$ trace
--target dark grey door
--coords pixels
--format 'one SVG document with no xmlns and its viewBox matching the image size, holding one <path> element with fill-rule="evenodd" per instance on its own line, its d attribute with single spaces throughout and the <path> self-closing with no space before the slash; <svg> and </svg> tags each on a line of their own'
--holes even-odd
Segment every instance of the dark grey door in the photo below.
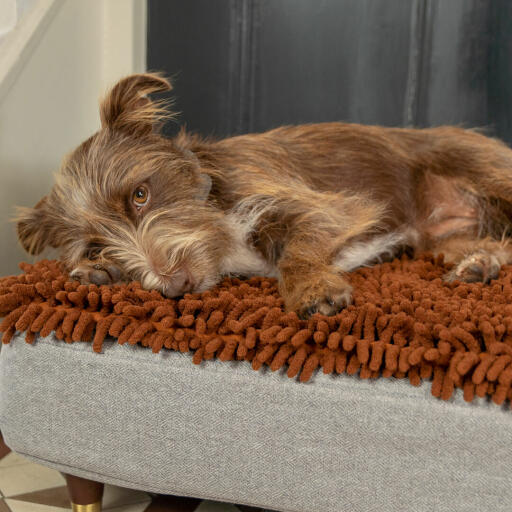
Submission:
<svg viewBox="0 0 512 512">
<path fill-rule="evenodd" d="M 176 108 L 182 112 L 177 122 L 203 134 L 225 135 L 265 130 L 283 124 L 339 120 L 372 124 L 428 126 L 443 124 L 486 127 L 491 132 L 512 143 L 512 2 L 508 0 L 161 0 L 149 0 L 148 27 L 148 70 L 163 70 L 174 77 Z M 170 134 L 177 129 L 175 123 L 167 128 Z"/>
</svg>

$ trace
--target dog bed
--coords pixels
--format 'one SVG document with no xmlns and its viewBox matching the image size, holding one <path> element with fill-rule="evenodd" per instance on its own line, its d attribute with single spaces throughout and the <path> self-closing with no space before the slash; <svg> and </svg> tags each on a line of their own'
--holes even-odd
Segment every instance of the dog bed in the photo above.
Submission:
<svg viewBox="0 0 512 512">
<path fill-rule="evenodd" d="M 199 294 L 189 294 L 180 299 L 169 299 L 154 291 L 142 290 L 138 282 L 112 286 L 81 285 L 76 281 L 70 281 L 59 262 L 46 260 L 33 264 L 21 263 L 22 275 L 1 278 L 0 283 L 0 315 L 5 317 L 0 327 L 4 343 L 9 343 L 16 331 L 26 332 L 25 340 L 31 344 L 37 332 L 44 337 L 55 331 L 57 338 L 69 342 L 91 342 L 93 351 L 101 352 L 105 336 L 116 337 L 119 343 L 140 344 L 156 352 L 165 349 L 194 353 L 193 362 L 199 365 L 203 359 L 247 360 L 256 371 L 266 364 L 273 370 L 286 366 L 288 377 L 307 381 L 318 368 L 327 374 L 336 373 L 359 374 L 360 378 L 408 377 L 412 385 L 419 385 L 422 379 L 432 379 L 432 395 L 448 400 L 456 388 L 463 388 L 464 400 L 471 401 L 476 396 L 489 396 L 498 405 L 512 398 L 512 266 L 502 268 L 498 279 L 488 284 L 445 283 L 441 277 L 449 268 L 440 257 L 424 254 L 415 259 L 403 258 L 369 268 L 362 268 L 349 275 L 354 288 L 354 304 L 332 317 L 317 314 L 308 320 L 300 320 L 296 314 L 284 312 L 276 281 L 270 278 L 226 279 L 215 289 Z"/>
</svg>

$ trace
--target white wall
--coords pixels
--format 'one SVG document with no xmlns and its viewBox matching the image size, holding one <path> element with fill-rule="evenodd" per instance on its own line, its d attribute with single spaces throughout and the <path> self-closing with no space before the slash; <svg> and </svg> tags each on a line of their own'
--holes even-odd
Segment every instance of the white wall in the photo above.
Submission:
<svg viewBox="0 0 512 512">
<path fill-rule="evenodd" d="M 13 60 L 0 52 L 0 275 L 18 272 L 17 262 L 35 260 L 23 251 L 17 242 L 14 224 L 8 221 L 14 214 L 14 205 L 33 206 L 52 186 L 53 174 L 58 168 L 62 157 L 99 127 L 98 98 L 118 78 L 130 73 L 145 70 L 145 0 L 36 0 L 39 13 L 31 11 L 27 15 L 39 15 L 38 26 L 23 44 L 10 45 L 20 54 Z"/>
</svg>

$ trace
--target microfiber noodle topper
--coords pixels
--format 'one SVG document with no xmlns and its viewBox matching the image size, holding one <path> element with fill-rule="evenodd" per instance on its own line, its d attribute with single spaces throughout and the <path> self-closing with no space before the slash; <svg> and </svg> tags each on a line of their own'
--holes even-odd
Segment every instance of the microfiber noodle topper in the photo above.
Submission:
<svg viewBox="0 0 512 512">
<path fill-rule="evenodd" d="M 497 279 L 488 284 L 445 283 L 441 278 L 450 267 L 440 257 L 424 254 L 414 259 L 403 258 L 369 268 L 362 268 L 348 275 L 354 287 L 354 303 L 334 316 L 315 315 L 308 320 L 300 320 L 296 313 L 284 311 L 276 280 L 268 278 L 226 279 L 217 287 L 204 293 L 186 295 L 180 299 L 167 299 L 156 291 L 143 290 L 138 282 L 109 286 L 84 285 L 71 281 L 59 262 L 44 260 L 33 265 L 22 263 L 23 275 L 0 278 L 0 316 L 5 317 L 0 326 L 4 343 L 9 343 L 16 331 L 25 331 L 27 343 L 32 343 L 37 333 L 44 337 L 55 331 L 57 337 L 67 342 L 90 342 L 95 352 L 101 352 L 103 340 L 108 336 L 117 338 L 118 343 L 140 344 L 156 352 L 165 349 L 193 352 L 192 361 L 197 364 L 209 359 L 250 361 L 256 371 L 266 364 L 273 372 L 285 367 L 288 377 L 307 382 L 317 370 L 330 374 L 358 374 L 360 378 L 408 377 L 412 385 L 419 385 L 424 378 L 432 381 L 432 395 L 448 400 L 456 388 L 462 388 L 465 400 L 488 396 L 497 404 L 512 400 L 512 266 L 505 266 Z"/>
</svg>

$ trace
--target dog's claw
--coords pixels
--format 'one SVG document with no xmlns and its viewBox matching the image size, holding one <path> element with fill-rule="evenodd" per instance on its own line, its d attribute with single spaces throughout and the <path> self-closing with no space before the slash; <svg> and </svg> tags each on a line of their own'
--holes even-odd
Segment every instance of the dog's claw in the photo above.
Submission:
<svg viewBox="0 0 512 512">
<path fill-rule="evenodd" d="M 317 312 L 317 309 L 316 304 L 315 306 L 311 306 L 307 308 L 304 315 L 302 316 L 307 317 L 311 316 Z"/>
</svg>

